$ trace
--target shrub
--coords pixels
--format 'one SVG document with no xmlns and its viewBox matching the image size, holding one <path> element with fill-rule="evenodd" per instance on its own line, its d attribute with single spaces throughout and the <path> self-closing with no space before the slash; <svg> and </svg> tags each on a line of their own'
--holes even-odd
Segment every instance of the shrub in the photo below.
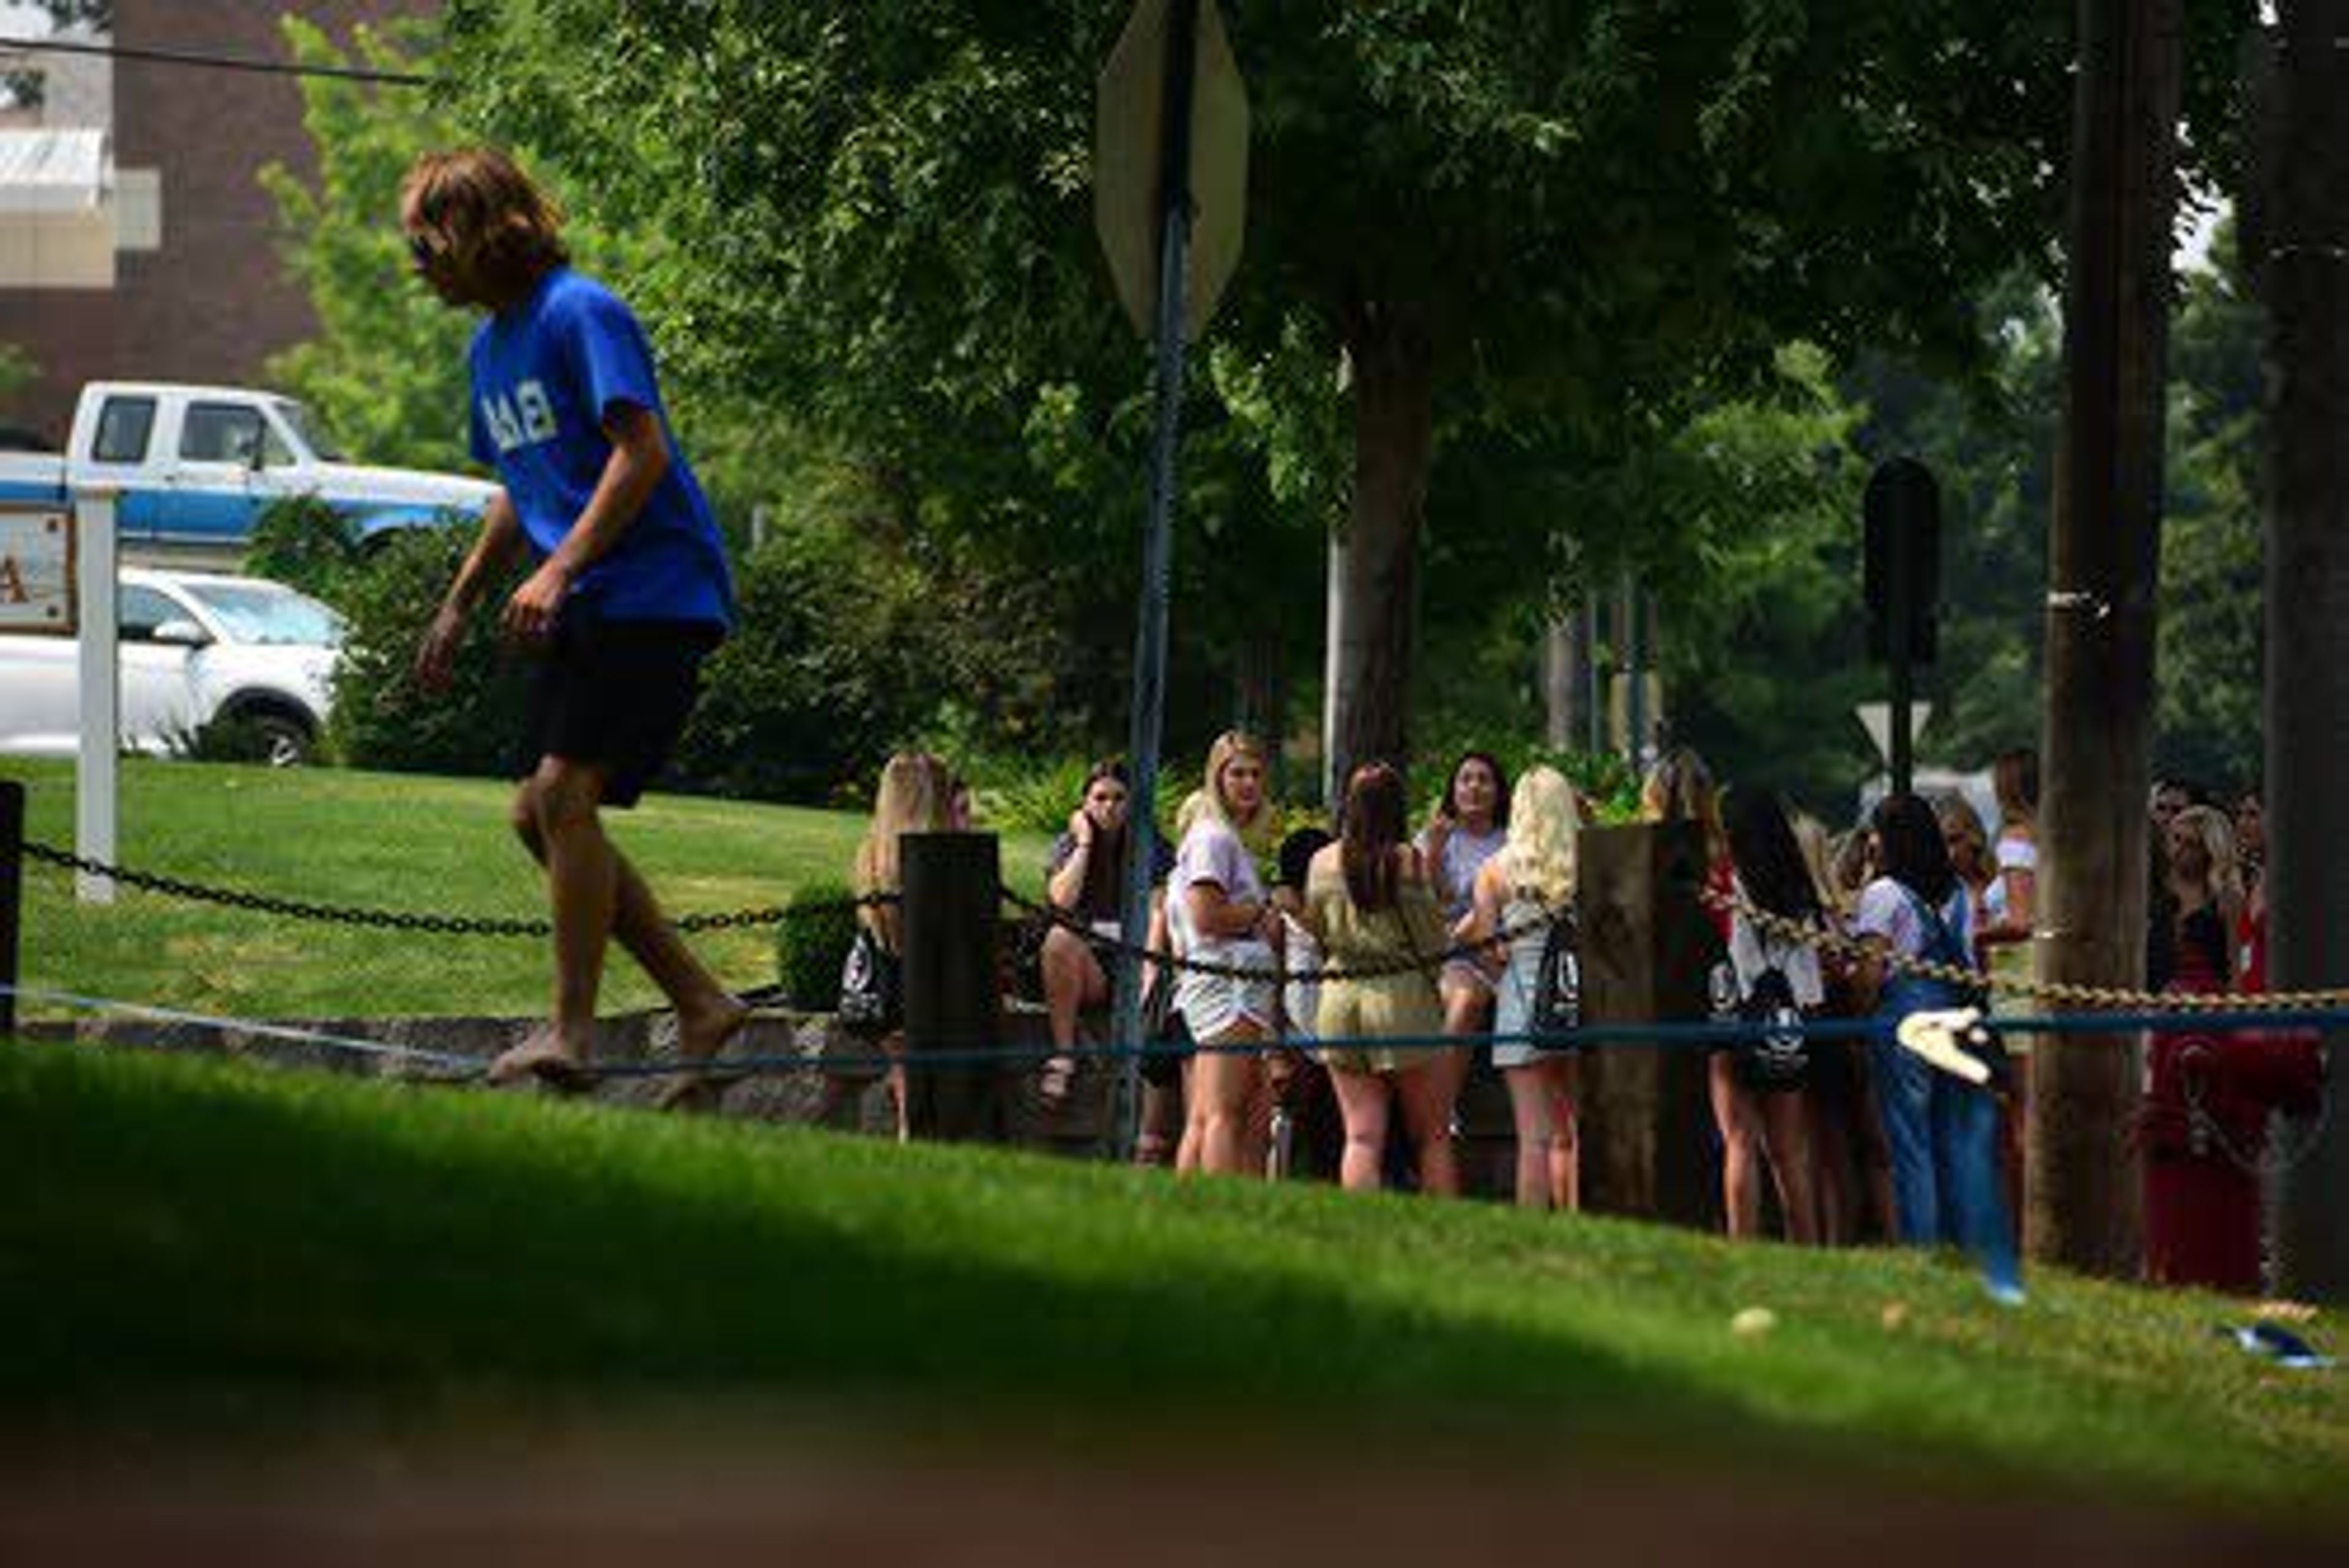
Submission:
<svg viewBox="0 0 2349 1568">
<path fill-rule="evenodd" d="M 833 556 L 803 537 L 785 536 L 750 555 L 737 572 L 738 618 L 734 631 L 706 667 L 700 701 L 678 750 L 677 771 L 688 787 L 738 796 L 823 802 L 836 783 L 874 774 L 905 724 L 916 666 L 909 638 L 897 632 L 883 596 L 864 591 L 858 563 Z"/>
<path fill-rule="evenodd" d="M 855 915 L 848 904 L 854 894 L 845 881 L 825 880 L 801 884 L 788 898 L 776 935 L 777 977 L 791 1005 L 812 1011 L 831 1011 L 837 1003 L 843 968 L 856 929 Z"/>
<path fill-rule="evenodd" d="M 297 495 L 273 501 L 259 515 L 246 551 L 244 566 L 254 575 L 280 581 L 331 604 L 339 605 L 347 596 L 350 577 L 365 566 L 365 555 L 347 518 L 315 495 Z"/>
<path fill-rule="evenodd" d="M 528 671 L 523 659 L 501 644 L 495 612 L 513 586 L 512 579 L 491 587 L 471 617 L 446 691 L 427 691 L 411 674 L 416 649 L 471 542 L 468 530 L 439 528 L 404 531 L 374 548 L 364 565 L 343 576 L 339 605 L 348 625 L 335 678 L 335 707 L 328 729 L 335 750 L 352 766 L 398 771 L 502 776 L 509 772 L 523 723 Z"/>
</svg>

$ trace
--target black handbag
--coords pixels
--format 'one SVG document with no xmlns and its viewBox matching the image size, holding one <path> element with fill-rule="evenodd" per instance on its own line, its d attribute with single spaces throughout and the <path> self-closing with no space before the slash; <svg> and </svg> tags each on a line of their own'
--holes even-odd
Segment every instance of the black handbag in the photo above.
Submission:
<svg viewBox="0 0 2349 1568">
<path fill-rule="evenodd" d="M 902 961 L 871 928 L 859 926 L 843 961 L 837 1012 L 841 1024 L 851 1032 L 865 1037 L 881 1037 L 898 1031 L 903 1023 Z"/>
<path fill-rule="evenodd" d="M 1555 1037 L 1579 1028 L 1582 1022 L 1581 979 L 1578 922 L 1573 909 L 1562 909 L 1553 914 L 1545 937 L 1529 1011 L 1529 1023 L 1537 1045 L 1546 1050 L 1574 1050 L 1579 1045 Z"/>
<path fill-rule="evenodd" d="M 1803 1026 L 1806 1018 L 1784 968 L 1770 962 L 1756 975 L 1736 1012 L 1739 1021 L 1760 1027 L 1763 1033 L 1739 1043 L 1732 1052 L 1733 1070 L 1739 1084 L 1752 1093 L 1772 1094 L 1798 1091 L 1805 1085 L 1811 1058 Z"/>
<path fill-rule="evenodd" d="M 1154 968 L 1143 994 L 1140 1011 L 1143 1050 L 1138 1068 L 1144 1081 L 1162 1089 L 1180 1081 L 1182 1062 L 1193 1054 L 1194 1042 L 1185 1021 L 1175 1002 L 1180 974 L 1173 964 L 1162 961 Z"/>
</svg>

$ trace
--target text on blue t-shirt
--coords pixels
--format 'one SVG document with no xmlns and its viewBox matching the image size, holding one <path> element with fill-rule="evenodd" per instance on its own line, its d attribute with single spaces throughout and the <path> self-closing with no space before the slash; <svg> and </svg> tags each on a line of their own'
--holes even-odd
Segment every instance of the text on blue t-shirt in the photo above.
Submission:
<svg viewBox="0 0 2349 1568">
<path fill-rule="evenodd" d="M 556 268 L 543 278 L 526 301 L 483 322 L 471 342 L 471 443 L 475 459 L 496 469 L 537 556 L 553 554 L 586 507 L 613 452 L 603 424 L 623 404 L 651 411 L 669 439 L 670 462 L 645 505 L 611 548 L 575 580 L 571 602 L 613 620 L 667 619 L 730 624 L 732 585 L 716 522 L 696 477 L 667 429 L 648 342 L 634 314 L 605 286 L 567 268 Z"/>
</svg>

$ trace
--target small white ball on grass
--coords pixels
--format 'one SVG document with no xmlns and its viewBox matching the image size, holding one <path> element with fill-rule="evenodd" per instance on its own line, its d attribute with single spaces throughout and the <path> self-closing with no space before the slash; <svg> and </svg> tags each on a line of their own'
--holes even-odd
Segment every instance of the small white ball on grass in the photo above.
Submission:
<svg viewBox="0 0 2349 1568">
<path fill-rule="evenodd" d="M 1769 1334 L 1777 1325 L 1777 1317 L 1774 1312 L 1764 1306 L 1750 1306 L 1738 1312 L 1731 1321 L 1732 1333 L 1741 1337 L 1756 1337 Z"/>
</svg>

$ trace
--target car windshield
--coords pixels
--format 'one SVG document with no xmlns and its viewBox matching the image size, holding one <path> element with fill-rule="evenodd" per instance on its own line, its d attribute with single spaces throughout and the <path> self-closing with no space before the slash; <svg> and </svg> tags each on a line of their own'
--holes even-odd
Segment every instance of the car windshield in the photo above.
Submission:
<svg viewBox="0 0 2349 1568">
<path fill-rule="evenodd" d="M 184 589 L 221 623 L 230 640 L 242 643 L 280 646 L 305 645 L 332 646 L 340 642 L 345 623 L 328 606 L 282 585 L 251 584 L 184 584 Z"/>
<path fill-rule="evenodd" d="M 281 399 L 274 403 L 275 409 L 316 459 L 327 462 L 344 461 L 344 452 L 316 415 L 301 403 Z"/>
</svg>

